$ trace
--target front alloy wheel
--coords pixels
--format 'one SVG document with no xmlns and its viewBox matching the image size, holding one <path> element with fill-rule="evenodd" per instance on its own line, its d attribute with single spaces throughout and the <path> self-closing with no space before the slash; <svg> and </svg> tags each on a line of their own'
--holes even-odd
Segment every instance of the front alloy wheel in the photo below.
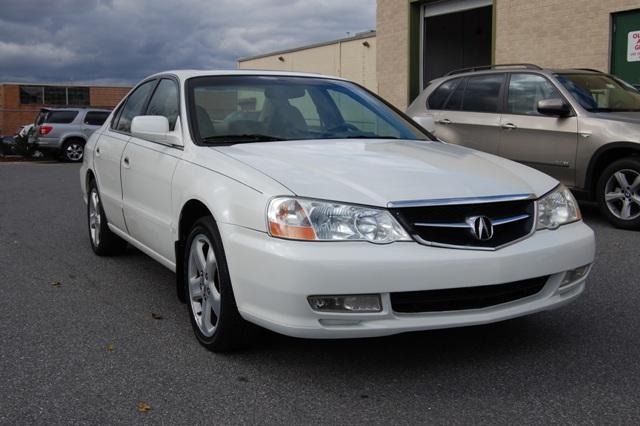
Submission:
<svg viewBox="0 0 640 426">
<path fill-rule="evenodd" d="M 189 255 L 188 270 L 189 282 L 188 280 L 189 301 L 194 319 L 201 333 L 207 337 L 211 337 L 215 332 L 221 308 L 221 299 L 219 283 L 220 282 L 216 259 L 211 243 L 205 234 L 197 234 L 192 241 Z"/>
<path fill-rule="evenodd" d="M 623 159 L 615 162 L 605 169 L 598 182 L 597 195 L 599 205 L 602 212 L 612 224 L 618 227 L 628 229 L 640 229 L 640 161 L 633 159 Z"/>
<path fill-rule="evenodd" d="M 112 232 L 109 228 L 107 220 L 101 201 L 99 192 L 95 180 L 92 178 L 89 183 L 88 188 L 87 220 L 90 240 L 93 251 L 100 256 L 109 256 L 123 253 L 127 247 L 127 242 Z"/>
<path fill-rule="evenodd" d="M 192 327 L 199 342 L 208 349 L 215 352 L 227 352 L 244 346 L 247 339 L 248 325 L 238 312 L 221 238 L 215 221 L 210 216 L 201 218 L 195 222 L 187 238 L 183 255 L 183 290 L 187 298 L 187 306 Z"/>
</svg>

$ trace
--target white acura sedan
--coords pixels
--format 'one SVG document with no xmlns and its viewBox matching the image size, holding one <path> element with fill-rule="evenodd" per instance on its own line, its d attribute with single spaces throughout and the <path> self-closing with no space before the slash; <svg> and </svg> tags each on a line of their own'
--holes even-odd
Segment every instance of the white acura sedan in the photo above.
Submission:
<svg viewBox="0 0 640 426">
<path fill-rule="evenodd" d="M 337 78 L 295 73 L 247 71 L 173 71 L 150 76 L 135 87 L 88 142 L 80 176 L 87 207 L 90 242 L 97 255 L 119 254 L 131 244 L 176 273 L 178 298 L 186 303 L 195 335 L 204 346 L 215 351 L 231 350 L 246 341 L 247 321 L 287 335 L 311 338 L 342 338 L 378 336 L 411 331 L 489 323 L 557 307 L 580 296 L 594 258 L 594 233 L 582 222 L 579 208 L 571 193 L 554 179 L 532 169 L 498 157 L 438 141 L 389 104 L 356 84 Z"/>
</svg>

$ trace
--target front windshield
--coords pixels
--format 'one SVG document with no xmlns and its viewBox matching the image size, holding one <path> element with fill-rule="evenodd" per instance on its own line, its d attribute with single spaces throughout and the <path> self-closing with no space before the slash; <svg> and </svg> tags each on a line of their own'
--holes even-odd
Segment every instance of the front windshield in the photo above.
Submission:
<svg viewBox="0 0 640 426">
<path fill-rule="evenodd" d="M 323 78 L 239 75 L 235 76 L 214 76 L 191 78 L 187 84 L 190 121 L 196 141 L 200 143 L 230 143 L 293 140 L 354 138 L 371 138 L 425 140 L 432 139 L 430 135 L 372 94 L 356 85 L 348 82 Z"/>
<path fill-rule="evenodd" d="M 558 74 L 557 78 L 560 82 L 587 111 L 594 112 L 615 112 L 640 111 L 640 93 L 631 86 L 623 82 L 617 80 L 605 74 Z"/>
</svg>

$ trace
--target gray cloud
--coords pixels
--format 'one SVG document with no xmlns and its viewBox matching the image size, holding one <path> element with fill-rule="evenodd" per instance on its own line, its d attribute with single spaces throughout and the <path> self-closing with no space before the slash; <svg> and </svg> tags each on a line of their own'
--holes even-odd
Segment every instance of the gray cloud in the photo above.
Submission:
<svg viewBox="0 0 640 426">
<path fill-rule="evenodd" d="M 346 34 L 375 28 L 375 0 L 114 0 L 58 0 L 51 2 L 36 0 L 2 0 L 0 19 L 0 81 L 24 81 L 132 83 L 151 73 L 174 68 L 235 68 L 237 58 L 338 38 Z"/>
</svg>

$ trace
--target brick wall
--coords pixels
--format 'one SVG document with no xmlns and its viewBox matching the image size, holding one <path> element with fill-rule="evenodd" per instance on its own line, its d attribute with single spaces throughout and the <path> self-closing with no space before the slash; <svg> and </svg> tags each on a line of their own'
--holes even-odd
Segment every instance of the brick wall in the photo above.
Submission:
<svg viewBox="0 0 640 426">
<path fill-rule="evenodd" d="M 611 13 L 640 8 L 640 0 L 516 0 L 496 0 L 496 30 L 495 63 L 528 62 L 551 68 L 585 67 L 608 71 L 610 58 Z"/>
<path fill-rule="evenodd" d="M 0 87 L 0 135 L 5 136 L 14 134 L 20 126 L 34 122 L 36 116 L 42 107 L 47 105 L 30 104 L 26 105 L 20 104 L 19 93 L 19 85 L 15 84 L 2 84 Z M 90 89 L 90 105 L 94 107 L 107 108 L 114 108 L 119 102 L 128 92 L 131 89 L 127 87 L 116 87 L 92 86 Z"/>
</svg>

